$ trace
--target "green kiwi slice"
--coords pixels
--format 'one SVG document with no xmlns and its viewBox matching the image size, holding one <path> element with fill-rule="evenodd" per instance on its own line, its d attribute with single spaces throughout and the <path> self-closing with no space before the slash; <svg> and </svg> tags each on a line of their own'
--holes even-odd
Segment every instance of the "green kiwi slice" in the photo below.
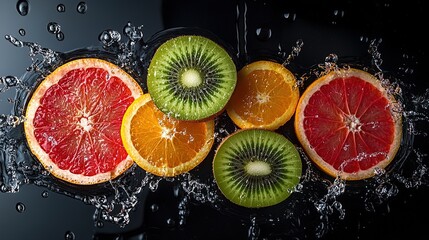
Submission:
<svg viewBox="0 0 429 240">
<path fill-rule="evenodd" d="M 294 190 L 295 186 L 299 183 L 302 172 L 302 164 L 299 152 L 295 147 L 287 138 L 280 134 L 272 131 L 260 129 L 249 129 L 237 131 L 222 141 L 216 152 L 213 162 L 213 169 L 215 181 L 223 195 L 232 202 L 243 207 L 254 208 L 266 207 L 278 204 L 288 198 Z"/>
<path fill-rule="evenodd" d="M 164 113 L 174 118 L 181 120 L 201 120 L 209 118 L 221 112 L 225 107 L 235 88 L 237 79 L 237 72 L 235 64 L 226 50 L 212 40 L 204 36 L 192 35 L 182 35 L 170 39 L 161 44 L 155 52 L 148 69 L 147 82 L 148 90 L 156 106 Z"/>
</svg>

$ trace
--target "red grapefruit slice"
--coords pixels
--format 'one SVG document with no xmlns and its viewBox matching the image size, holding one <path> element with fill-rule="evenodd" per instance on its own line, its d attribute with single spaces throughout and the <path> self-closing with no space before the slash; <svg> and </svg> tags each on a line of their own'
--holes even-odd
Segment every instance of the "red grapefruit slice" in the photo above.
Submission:
<svg viewBox="0 0 429 240">
<path fill-rule="evenodd" d="M 402 133 L 401 114 L 392 110 L 398 102 L 382 87 L 380 81 L 370 74 L 364 71 L 356 69 L 336 70 L 321 77 L 310 85 L 305 91 L 299 101 L 295 117 L 295 130 L 302 146 L 312 161 L 325 172 L 334 177 L 338 176 L 346 180 L 360 180 L 374 176 L 376 168 L 383 169 L 394 159 L 400 145 Z"/>
<path fill-rule="evenodd" d="M 124 172 L 133 164 L 133 160 L 129 157 L 122 144 L 120 133 L 122 118 L 128 106 L 143 93 L 141 87 L 132 77 L 119 67 L 107 61 L 95 58 L 82 58 L 65 63 L 48 75 L 40 84 L 32 95 L 26 109 L 26 120 L 23 124 L 28 145 L 31 151 L 48 171 L 53 175 L 58 178 L 74 184 L 89 185 L 104 182 L 115 178 Z"/>
</svg>

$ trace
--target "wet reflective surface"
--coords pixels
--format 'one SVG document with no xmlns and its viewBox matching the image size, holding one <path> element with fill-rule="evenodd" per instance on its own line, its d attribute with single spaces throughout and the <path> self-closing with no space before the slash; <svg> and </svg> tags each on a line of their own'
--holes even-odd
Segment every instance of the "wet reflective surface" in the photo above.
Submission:
<svg viewBox="0 0 429 240">
<path fill-rule="evenodd" d="M 1 239 L 220 239 L 329 239 L 343 237 L 354 239 L 371 239 L 404 236 L 414 238 L 424 233 L 429 211 L 425 198 L 428 194 L 428 159 L 426 147 L 429 99 L 428 82 L 424 81 L 422 60 L 427 53 L 422 39 L 412 29 L 413 24 L 421 24 L 423 13 L 419 3 L 362 2 L 298 3 L 280 3 L 273 1 L 165 1 L 154 3 L 147 1 L 134 1 L 128 5 L 119 3 L 106 4 L 77 1 L 45 1 L 41 3 L 8 0 L 0 3 L 1 19 L 0 95 L 2 155 L 0 204 L 2 217 L 0 221 Z M 211 155 L 190 174 L 167 180 L 144 174 L 139 168 L 132 169 L 125 177 L 106 185 L 89 188 L 79 188 L 59 182 L 52 178 L 34 161 L 23 143 L 21 124 L 26 99 L 39 79 L 62 62 L 81 56 L 100 56 L 111 59 L 129 71 L 144 83 L 145 73 L 152 54 L 160 43 L 174 35 L 201 31 L 204 35 L 208 29 L 212 37 L 221 42 L 236 59 L 237 68 L 257 59 L 269 59 L 284 63 L 297 75 L 303 88 L 328 68 L 335 66 L 352 66 L 371 70 L 389 87 L 401 89 L 405 133 L 398 157 L 393 165 L 370 180 L 352 184 L 325 176 L 304 157 L 305 170 L 302 182 L 289 200 L 280 206 L 255 211 L 238 207 L 226 201 L 217 189 L 211 175 Z M 217 126 L 216 146 L 226 135 L 236 130 L 225 116 L 220 116 Z M 290 124 L 287 124 L 278 131 L 297 143 Z M 199 27 L 190 30 L 176 27 Z"/>
</svg>

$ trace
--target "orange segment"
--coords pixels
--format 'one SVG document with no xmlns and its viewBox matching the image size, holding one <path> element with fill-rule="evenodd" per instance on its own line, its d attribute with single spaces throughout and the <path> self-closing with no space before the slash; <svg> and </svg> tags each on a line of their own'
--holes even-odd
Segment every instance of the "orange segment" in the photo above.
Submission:
<svg viewBox="0 0 429 240">
<path fill-rule="evenodd" d="M 384 89 L 379 80 L 372 75 L 364 71 L 356 69 L 335 70 L 321 77 L 311 84 L 302 95 L 297 106 L 295 117 L 295 131 L 302 146 L 312 161 L 327 174 L 334 177 L 338 176 L 346 180 L 359 180 L 369 178 L 375 175 L 377 169 L 382 169 L 388 166 L 393 160 L 400 146 L 402 134 L 402 125 L 401 114 L 393 109 L 399 109 L 397 100 Z"/>
<path fill-rule="evenodd" d="M 128 106 L 138 97 L 143 94 L 141 87 L 133 78 L 119 67 L 104 60 L 93 58 L 82 58 L 65 63 L 56 69 L 45 78 L 33 93 L 26 109 L 26 120 L 23 125 L 28 145 L 31 151 L 41 163 L 53 176 L 71 183 L 86 185 L 101 183 L 117 177 L 129 168 L 134 163 L 123 147 L 120 135 L 121 120 Z"/>
<path fill-rule="evenodd" d="M 201 163 L 208 154 L 213 144 L 214 136 L 214 120 L 200 122 L 182 121 L 170 118 L 161 112 L 154 104 L 149 94 L 144 94 L 143 96 L 135 100 L 127 110 L 122 121 L 121 136 L 126 150 L 135 162 L 143 169 L 158 176 L 167 177 L 172 177 L 191 170 Z"/>
<path fill-rule="evenodd" d="M 281 64 L 269 61 L 258 61 L 250 64 L 241 69 L 238 74 L 238 79 L 236 88 L 227 107 L 227 113 L 236 125 L 241 128 L 260 128 L 274 130 L 285 124 L 293 116 L 299 97 L 299 90 L 296 84 L 296 80 L 293 74 Z"/>
</svg>

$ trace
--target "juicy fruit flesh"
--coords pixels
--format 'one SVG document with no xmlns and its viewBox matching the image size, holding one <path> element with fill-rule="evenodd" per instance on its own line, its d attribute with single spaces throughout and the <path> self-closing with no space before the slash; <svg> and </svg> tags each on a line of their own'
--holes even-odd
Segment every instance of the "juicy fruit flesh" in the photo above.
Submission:
<svg viewBox="0 0 429 240">
<path fill-rule="evenodd" d="M 209 39 L 201 36 L 180 36 L 169 40 L 160 46 L 157 50 L 151 61 L 148 72 L 148 88 L 153 100 L 158 108 L 167 115 L 183 120 L 199 120 L 211 117 L 221 111 L 225 106 L 231 96 L 236 84 L 236 68 L 234 63 L 228 53 L 221 47 Z"/>
<path fill-rule="evenodd" d="M 60 169 L 67 170 L 75 174 L 90 176 L 111 171 L 128 156 L 122 145 L 120 135 L 121 119 L 117 117 L 122 115 L 134 99 L 129 88 L 116 76 L 109 77 L 109 73 L 105 69 L 94 68 L 72 70 L 62 77 L 58 84 L 54 85 L 47 90 L 44 96 L 40 99 L 41 105 L 36 111 L 34 119 L 34 134 L 43 150 L 48 153 L 50 158 Z"/>
<path fill-rule="evenodd" d="M 242 130 L 228 137 L 219 147 L 215 156 L 213 164 L 214 176 L 221 191 L 227 199 L 236 204 L 246 207 L 254 208 L 271 206 L 279 203 L 288 198 L 299 181 L 301 174 L 302 165 L 299 153 L 290 141 L 283 136 L 272 131 L 251 129 L 252 130 Z"/>
<path fill-rule="evenodd" d="M 260 60 L 249 64 L 243 67 L 238 73 L 237 86 L 230 100 L 226 109 L 229 116 L 236 126 L 242 129 L 261 128 L 259 129 L 275 130 L 290 120 L 294 113 L 300 95 L 295 76 L 286 68 L 281 64 L 272 61 Z"/>
<path fill-rule="evenodd" d="M 211 149 L 214 138 L 214 120 L 202 121 L 197 122 L 193 121 L 182 121 L 169 117 L 161 112 L 154 104 L 149 94 L 145 94 L 134 101 L 127 110 L 122 120 L 121 135 L 125 149 L 138 166 L 150 173 L 163 177 L 173 177 L 193 169 L 203 161 Z"/>
<path fill-rule="evenodd" d="M 343 172 L 352 173 L 368 169 L 375 166 L 381 161 L 385 160 L 390 150 L 394 140 L 395 132 L 395 120 L 391 113 L 388 99 L 376 88 L 372 84 L 357 77 L 350 77 L 346 78 L 338 78 L 333 80 L 327 84 L 320 87 L 309 100 L 304 112 L 305 118 L 303 122 L 305 133 L 311 146 L 321 158 L 334 168 Z"/>
<path fill-rule="evenodd" d="M 194 158 L 195 154 L 203 148 L 206 142 L 199 140 L 205 139 L 206 129 L 203 124 L 194 125 L 190 128 L 185 124 L 181 122 L 169 119 L 160 111 L 154 111 L 156 108 L 151 100 L 145 106 L 138 110 L 140 112 L 132 119 L 131 126 L 131 135 L 133 143 L 140 155 L 144 157 L 150 164 L 158 168 L 171 168 L 177 166 L 178 164 L 185 163 Z M 141 139 L 145 139 L 145 146 L 140 146 Z M 157 122 L 160 124 L 152 124 Z"/>
<path fill-rule="evenodd" d="M 266 70 L 255 70 L 254 74 L 247 75 L 248 81 L 244 84 L 238 84 L 233 97 L 240 104 L 235 104 L 243 107 L 236 107 L 235 110 L 240 116 L 245 116 L 247 121 L 251 122 L 252 124 L 259 125 L 262 121 L 270 123 L 282 116 L 286 107 L 282 102 L 290 102 L 292 93 L 290 87 L 283 81 L 283 77 L 277 72 Z M 271 78 L 275 80 L 265 82 L 264 84 L 259 84 L 257 85 L 251 83 L 255 81 L 262 81 L 265 79 L 258 79 L 260 75 L 266 78 Z M 269 113 L 264 110 L 269 108 Z M 255 95 L 252 93 L 258 93 Z M 276 75 L 278 76 L 271 76 Z"/>
</svg>

